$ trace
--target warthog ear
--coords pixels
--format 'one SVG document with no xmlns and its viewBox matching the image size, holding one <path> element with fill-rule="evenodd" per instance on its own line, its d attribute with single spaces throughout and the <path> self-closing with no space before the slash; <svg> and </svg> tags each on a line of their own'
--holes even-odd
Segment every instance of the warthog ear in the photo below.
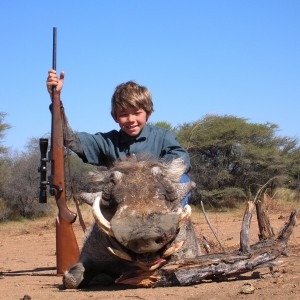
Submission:
<svg viewBox="0 0 300 300">
<path fill-rule="evenodd" d="M 184 199 L 196 186 L 195 182 L 191 181 L 190 182 L 182 183 L 178 183 L 174 184 L 175 186 L 178 197 L 180 200 Z"/>
<path fill-rule="evenodd" d="M 163 172 L 165 176 L 166 177 L 170 179 L 171 181 L 175 182 L 179 182 L 182 175 L 185 171 L 186 170 L 186 166 L 182 158 L 177 158 L 165 164 L 166 167 Z"/>
</svg>

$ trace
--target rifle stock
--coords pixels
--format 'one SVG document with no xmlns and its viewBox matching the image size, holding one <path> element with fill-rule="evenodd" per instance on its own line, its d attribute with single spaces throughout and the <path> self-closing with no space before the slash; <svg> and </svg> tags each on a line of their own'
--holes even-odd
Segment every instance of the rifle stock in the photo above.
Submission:
<svg viewBox="0 0 300 300">
<path fill-rule="evenodd" d="M 75 234 L 74 233 L 72 225 L 75 221 L 77 215 L 69 210 L 66 203 L 65 172 L 64 154 L 63 135 L 63 130 L 62 107 L 60 99 L 60 92 L 53 89 L 52 92 L 52 113 L 51 136 L 51 150 L 50 154 L 51 164 L 50 191 L 55 197 L 58 208 L 58 215 L 56 221 L 56 247 L 57 269 L 57 275 L 61 275 L 70 268 L 73 264 L 77 262 L 79 257 L 79 250 Z M 53 28 L 53 68 L 56 69 L 56 28 Z"/>
</svg>

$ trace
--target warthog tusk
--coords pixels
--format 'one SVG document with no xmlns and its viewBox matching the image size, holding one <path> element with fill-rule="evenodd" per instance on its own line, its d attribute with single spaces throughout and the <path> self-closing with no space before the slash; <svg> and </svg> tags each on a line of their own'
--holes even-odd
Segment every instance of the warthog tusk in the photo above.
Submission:
<svg viewBox="0 0 300 300">
<path fill-rule="evenodd" d="M 145 287 L 151 287 L 153 283 L 159 281 L 159 276 L 155 275 L 153 271 L 147 272 L 139 270 L 132 273 L 126 273 L 122 275 L 117 279 L 116 279 L 115 283 L 122 284 L 138 286 Z"/>
<path fill-rule="evenodd" d="M 160 267 L 160 266 L 166 262 L 166 260 L 165 260 L 161 258 L 160 259 L 156 261 L 152 264 L 143 262 L 139 260 L 134 263 L 140 268 L 145 271 L 153 271 Z"/>
<path fill-rule="evenodd" d="M 110 222 L 106 220 L 101 211 L 100 207 L 100 203 L 101 197 L 99 196 L 97 196 L 93 204 L 93 215 L 95 219 L 96 222 L 103 232 L 110 236 L 114 237 L 113 231 L 112 231 L 111 227 Z"/>
<path fill-rule="evenodd" d="M 107 247 L 107 248 L 111 253 L 120 258 L 128 261 L 133 261 L 133 259 L 126 253 L 122 251 L 116 249 L 110 248 L 112 247 Z"/>
<path fill-rule="evenodd" d="M 182 246 L 185 242 L 186 241 L 182 241 L 177 243 L 176 243 L 172 246 L 170 248 L 166 249 L 162 256 L 164 258 L 165 258 L 172 255 L 182 247 Z"/>
<path fill-rule="evenodd" d="M 180 226 L 190 218 L 192 211 L 192 210 L 189 204 L 185 205 L 179 216 L 179 220 Z"/>
</svg>

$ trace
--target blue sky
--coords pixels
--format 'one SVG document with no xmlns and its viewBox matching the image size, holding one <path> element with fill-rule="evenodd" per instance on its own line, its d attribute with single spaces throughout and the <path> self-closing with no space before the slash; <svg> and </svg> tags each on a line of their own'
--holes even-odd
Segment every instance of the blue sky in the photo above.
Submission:
<svg viewBox="0 0 300 300">
<path fill-rule="evenodd" d="M 152 92 L 155 109 L 150 121 L 166 121 L 174 126 L 201 119 L 205 114 L 230 115 L 246 118 L 253 123 L 276 123 L 279 127 L 278 135 L 300 138 L 300 1 L 282 1 L 254 0 L 250 1 L 154 0 L 148 1 L 138 0 L 32 1 L 11 0 L 0 2 L 1 70 L 0 111 L 7 113 L 6 122 L 12 125 L 5 138 L 4 145 L 15 150 L 22 150 L 31 137 L 41 137 L 50 132 L 51 120 L 48 108 L 50 100 L 45 87 L 45 81 L 52 62 L 52 28 L 57 26 L 57 70 L 66 72 L 64 89 L 61 96 L 70 123 L 74 130 L 90 132 L 106 131 L 119 128 L 110 115 L 110 100 L 115 87 L 122 82 L 133 80 L 148 87 Z"/>
</svg>

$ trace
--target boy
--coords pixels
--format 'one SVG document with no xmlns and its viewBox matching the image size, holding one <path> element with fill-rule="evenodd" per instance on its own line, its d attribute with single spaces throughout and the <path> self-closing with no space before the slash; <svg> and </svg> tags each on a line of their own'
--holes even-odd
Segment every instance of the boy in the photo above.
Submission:
<svg viewBox="0 0 300 300">
<path fill-rule="evenodd" d="M 63 143 L 79 156 L 84 162 L 100 166 L 111 166 L 115 161 L 134 154 L 150 154 L 152 158 L 156 159 L 161 158 L 166 161 L 181 157 L 184 161 L 186 166 L 186 174 L 190 169 L 190 161 L 188 153 L 180 146 L 174 134 L 163 128 L 151 125 L 147 125 L 146 123 L 154 110 L 150 91 L 145 87 L 139 85 L 132 81 L 121 84 L 117 86 L 111 100 L 111 114 L 116 123 L 120 125 L 120 131 L 114 130 L 104 133 L 101 132 L 94 134 L 79 132 L 74 133 L 70 127 L 67 128 L 67 137 Z M 61 72 L 59 79 L 55 70 L 49 70 L 46 83 L 50 96 L 54 85 L 57 91 L 61 92 L 64 80 L 64 72 Z M 183 174 L 182 182 L 189 181 L 187 175 Z"/>
</svg>

